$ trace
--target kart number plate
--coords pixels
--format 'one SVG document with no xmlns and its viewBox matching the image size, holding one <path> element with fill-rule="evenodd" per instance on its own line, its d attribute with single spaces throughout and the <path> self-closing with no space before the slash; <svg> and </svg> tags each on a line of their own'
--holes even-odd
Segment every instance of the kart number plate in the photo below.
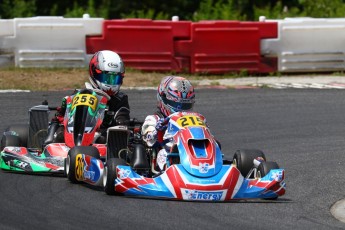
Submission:
<svg viewBox="0 0 345 230">
<path fill-rule="evenodd" d="M 180 118 L 177 121 L 177 122 L 181 127 L 192 126 L 201 126 L 205 127 L 206 126 L 205 123 L 200 117 L 196 116 L 184 116 Z"/>
<path fill-rule="evenodd" d="M 93 95 L 89 94 L 78 94 L 73 98 L 72 109 L 71 107 L 72 111 L 76 106 L 85 105 L 91 108 L 93 109 L 91 110 L 96 110 L 97 102 L 97 97 Z"/>
</svg>

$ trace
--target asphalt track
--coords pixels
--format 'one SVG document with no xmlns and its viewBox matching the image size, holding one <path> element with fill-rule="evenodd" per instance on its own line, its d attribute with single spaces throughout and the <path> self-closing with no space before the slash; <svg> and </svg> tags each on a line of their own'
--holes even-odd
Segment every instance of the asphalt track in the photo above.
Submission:
<svg viewBox="0 0 345 230">
<path fill-rule="evenodd" d="M 104 192 L 86 185 L 72 185 L 64 177 L 26 175 L 0 172 L 0 229 L 158 229 L 317 229 L 345 229 L 345 223 L 339 221 L 331 215 L 330 208 L 337 201 L 345 198 L 345 90 L 327 89 L 266 89 L 197 89 L 197 102 L 194 109 L 205 115 L 214 134 L 222 144 L 222 150 L 230 159 L 237 148 L 258 148 L 263 150 L 269 160 L 277 161 L 280 166 L 286 170 L 287 194 L 276 201 L 247 201 L 223 203 L 186 202 L 107 196 Z M 1 111 L 0 116 L 0 131 L 10 124 L 27 122 L 27 111 L 31 106 L 39 104 L 46 98 L 52 105 L 57 105 L 61 97 L 71 92 L 5 93 L 0 94 Z M 155 110 L 155 92 L 151 90 L 127 90 L 132 110 L 132 116 L 141 119 L 147 114 Z"/>
</svg>

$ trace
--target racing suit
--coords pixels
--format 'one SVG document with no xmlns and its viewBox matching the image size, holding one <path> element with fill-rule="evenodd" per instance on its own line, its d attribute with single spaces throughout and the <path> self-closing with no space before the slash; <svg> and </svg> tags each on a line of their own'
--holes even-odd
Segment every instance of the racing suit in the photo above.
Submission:
<svg viewBox="0 0 345 230">
<path fill-rule="evenodd" d="M 178 112 L 174 113 L 167 117 L 165 117 L 159 110 L 153 115 L 148 115 L 145 120 L 142 126 L 142 135 L 144 142 L 146 142 L 147 146 L 152 147 L 157 149 L 158 153 L 154 163 L 156 168 L 161 172 L 165 170 L 168 156 L 171 151 L 172 153 L 173 143 L 172 139 L 173 135 L 169 132 L 167 132 L 167 125 L 170 119 L 177 119 L 187 114 L 193 114 L 193 112 Z M 206 119 L 202 115 L 198 114 L 202 119 L 202 121 L 206 124 Z"/>
<path fill-rule="evenodd" d="M 112 126 L 119 125 L 124 125 L 128 123 L 130 119 L 129 113 L 130 113 L 128 100 L 128 96 L 124 93 L 119 91 L 117 94 L 111 96 L 107 103 L 107 112 L 105 113 L 103 121 L 100 128 L 100 136 L 96 142 L 99 143 L 106 143 L 106 134 L 107 128 Z M 64 116 L 66 111 L 67 105 L 67 101 L 68 95 L 62 99 L 61 106 L 57 108 L 57 111 L 52 119 L 48 130 L 48 134 L 46 139 L 44 143 L 44 146 L 54 142 L 64 142 L 64 136 L 63 132 L 64 130 L 63 126 Z M 116 117 L 113 116 L 116 115 Z"/>
</svg>

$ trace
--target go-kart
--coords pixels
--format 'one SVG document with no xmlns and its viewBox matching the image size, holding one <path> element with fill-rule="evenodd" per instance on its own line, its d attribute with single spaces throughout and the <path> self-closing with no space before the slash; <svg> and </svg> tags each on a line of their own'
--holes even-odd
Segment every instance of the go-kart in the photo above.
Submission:
<svg viewBox="0 0 345 230">
<path fill-rule="evenodd" d="M 96 139 L 99 138 L 98 131 L 101 124 L 106 109 L 107 95 L 101 91 L 95 90 L 85 89 L 76 92 L 74 95 L 67 97 L 67 106 L 61 132 L 55 134 L 53 143 L 44 146 L 44 142 L 47 137 L 47 130 L 50 118 L 49 119 L 50 112 L 56 110 L 56 107 L 50 107 L 46 104 L 32 107 L 29 111 L 29 124 L 9 126 L 3 134 L 1 141 L 0 166 L 1 169 L 11 171 L 33 173 L 64 173 L 64 161 L 69 151 L 76 151 L 80 148 L 91 145 L 97 149 L 97 153 L 102 156 L 106 156 L 106 148 L 105 144 L 96 144 Z M 86 152 L 91 156 L 94 152 Z M 88 151 L 87 147 L 82 151 Z"/>
<path fill-rule="evenodd" d="M 154 147 L 149 147 L 141 141 L 140 133 L 127 127 L 115 127 L 108 130 L 108 145 L 112 142 L 110 136 L 127 137 L 127 147 L 123 149 L 116 149 L 113 157 L 107 159 L 105 163 L 101 160 L 81 151 L 77 153 L 69 152 L 65 169 L 68 179 L 72 182 L 77 183 L 82 181 L 93 185 L 103 186 L 105 191 L 109 195 L 121 195 L 186 200 L 215 201 L 227 201 L 231 200 L 260 198 L 265 199 L 275 199 L 285 194 L 284 170 L 279 168 L 276 162 L 266 161 L 266 157 L 261 150 L 240 150 L 236 151 L 232 160 L 225 160 L 219 145 L 204 122 L 201 115 L 197 113 L 185 112 L 174 114 L 170 116 L 167 123 L 166 134 L 172 138 L 173 144 L 167 157 L 165 170 L 158 172 L 155 166 L 157 152 Z"/>
</svg>

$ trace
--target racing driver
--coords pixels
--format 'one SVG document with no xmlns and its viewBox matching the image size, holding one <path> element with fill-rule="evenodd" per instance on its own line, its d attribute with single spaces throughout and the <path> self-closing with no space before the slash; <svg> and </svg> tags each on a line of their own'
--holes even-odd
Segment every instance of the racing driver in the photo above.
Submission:
<svg viewBox="0 0 345 230">
<path fill-rule="evenodd" d="M 89 82 L 84 83 L 87 89 L 97 89 L 101 90 L 108 95 L 110 99 L 108 100 L 107 105 L 108 110 L 104 117 L 101 127 L 101 135 L 96 142 L 99 143 L 105 143 L 106 139 L 105 137 L 107 128 L 111 126 L 125 124 L 130 118 L 129 113 L 130 113 L 128 100 L 128 96 L 124 93 L 119 91 L 125 75 L 125 66 L 120 56 L 115 52 L 107 50 L 95 52 L 89 63 Z M 44 143 L 44 146 L 54 142 L 64 142 L 63 129 L 63 122 L 66 109 L 66 101 L 67 97 L 63 97 L 61 106 L 57 108 L 57 111 L 50 124 L 47 137 Z M 116 120 L 113 118 L 117 112 Z"/>
</svg>

